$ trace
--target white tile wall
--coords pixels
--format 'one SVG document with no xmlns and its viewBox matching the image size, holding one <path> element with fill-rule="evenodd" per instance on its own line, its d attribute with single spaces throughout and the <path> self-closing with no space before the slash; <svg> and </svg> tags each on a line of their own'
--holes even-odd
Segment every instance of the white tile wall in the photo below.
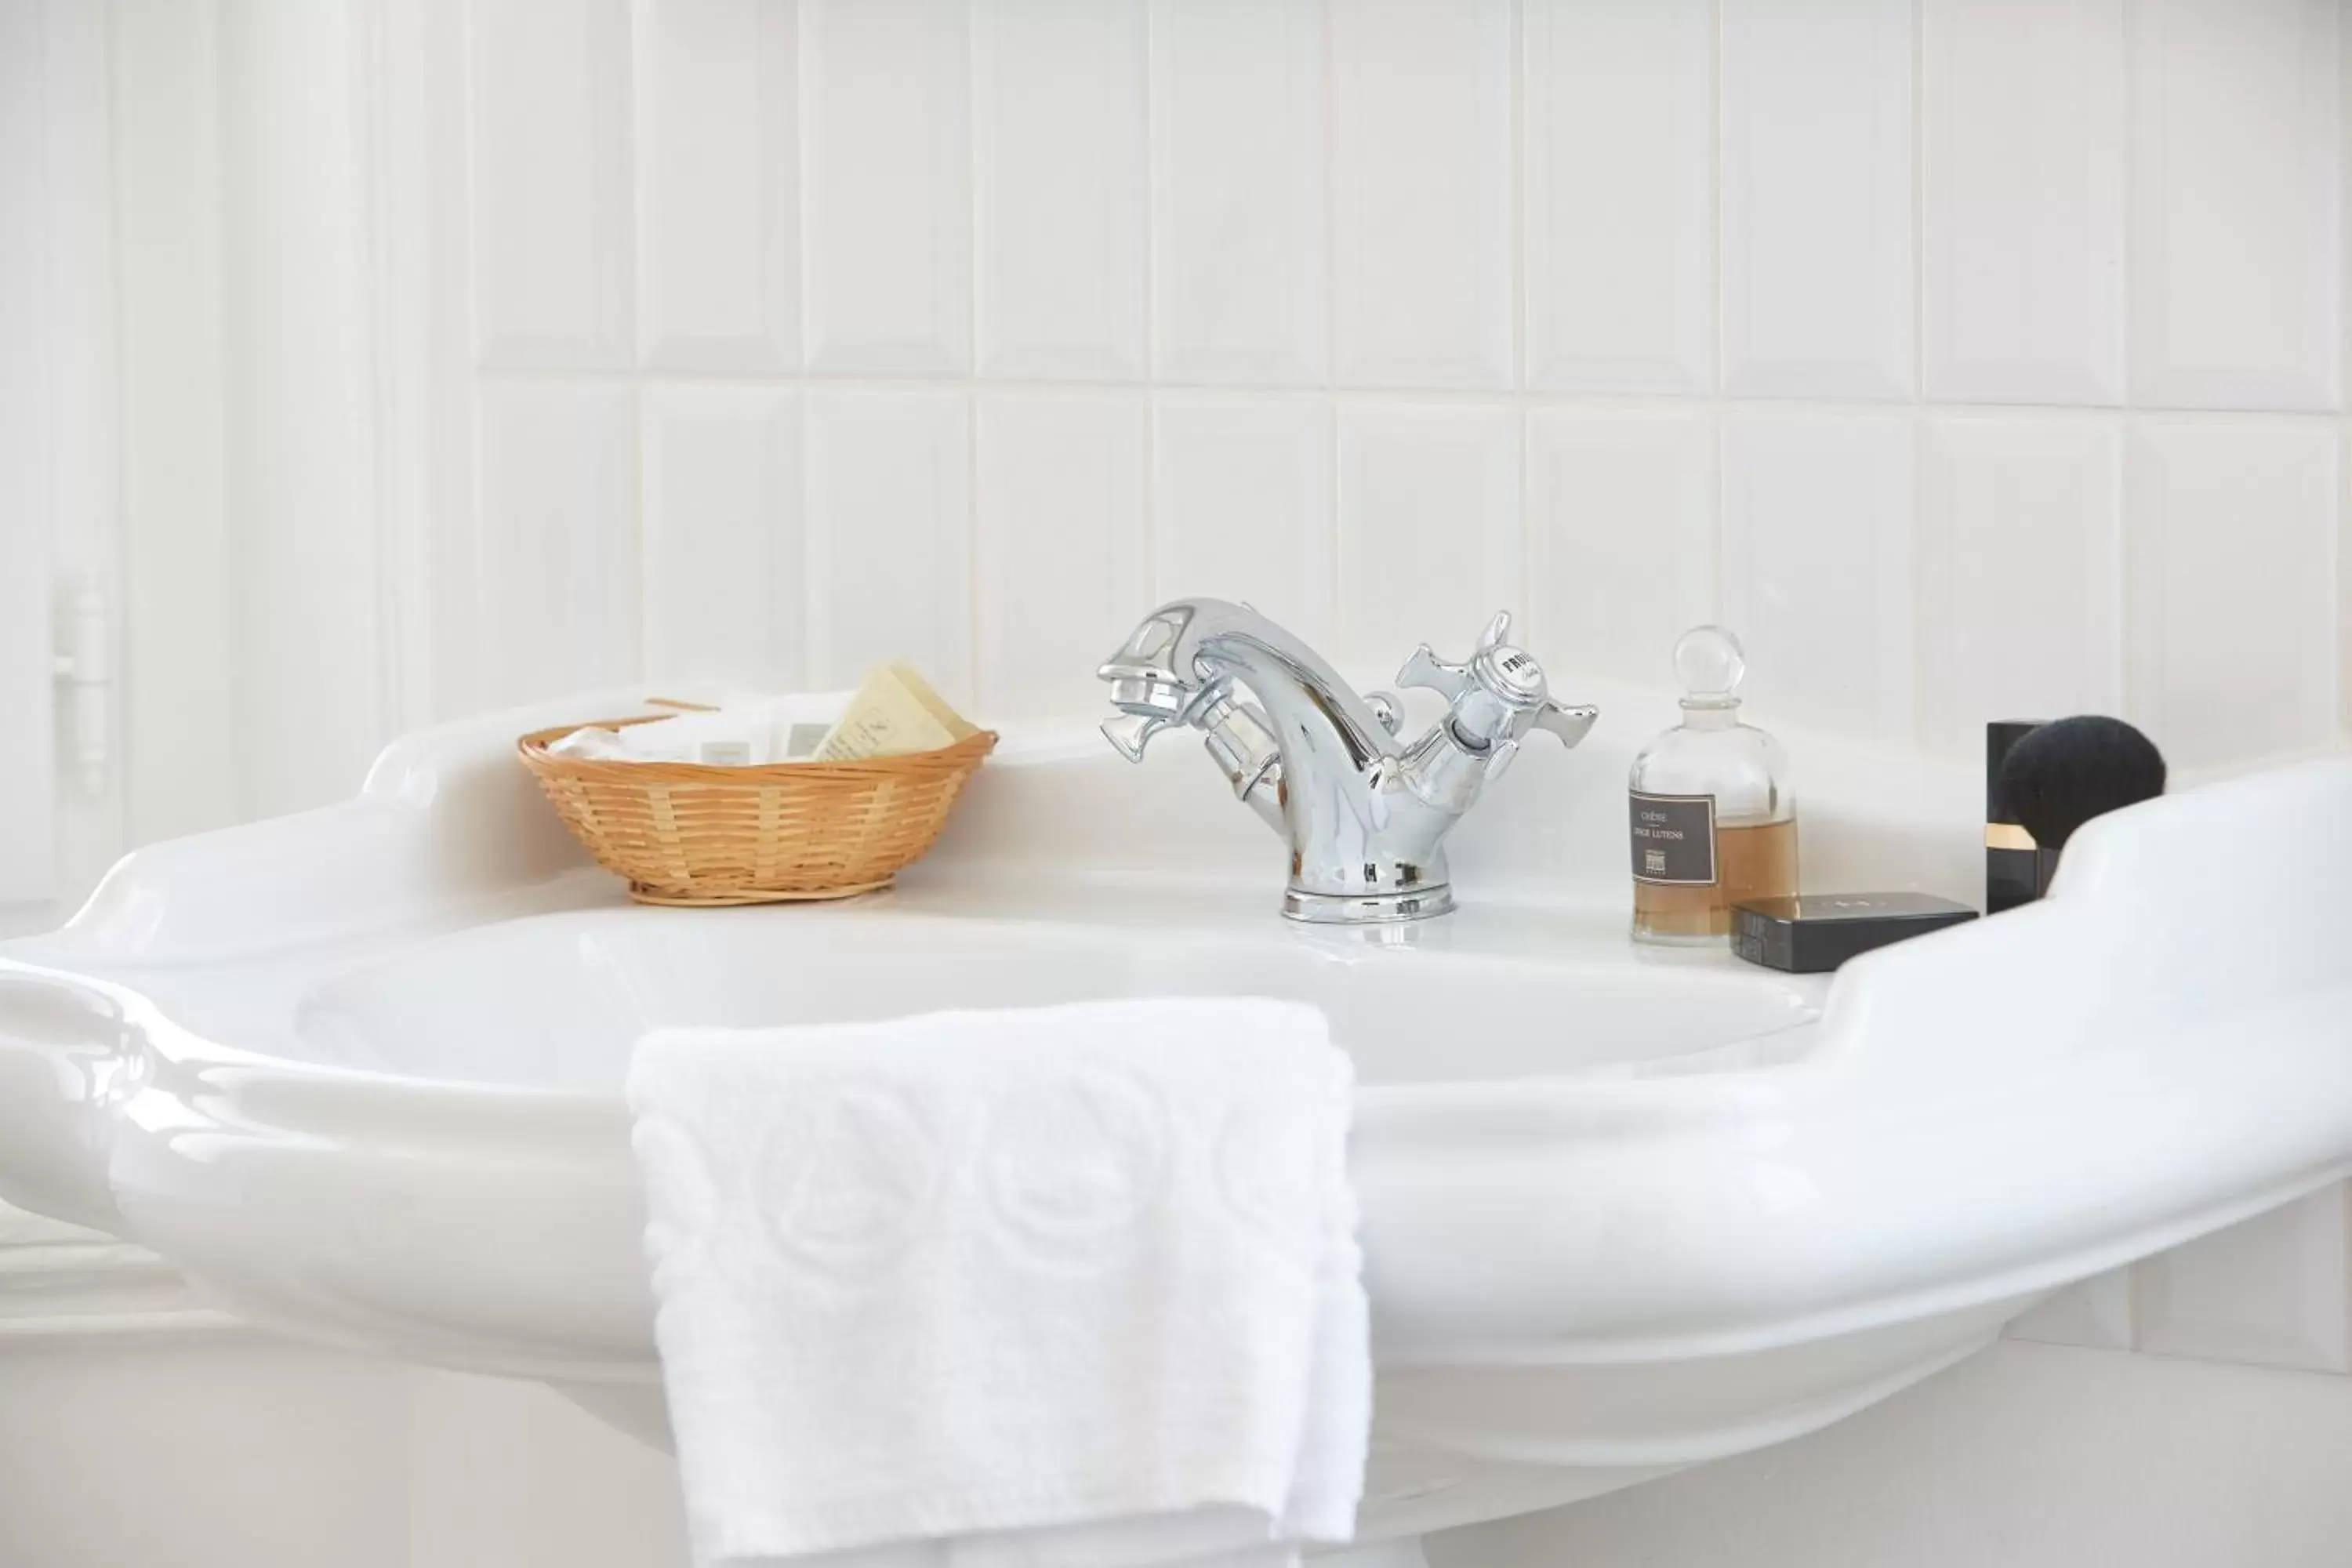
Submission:
<svg viewBox="0 0 2352 1568">
<path fill-rule="evenodd" d="M 1926 0 L 1921 169 L 1927 193 L 1923 239 L 1925 387 L 1929 397 L 1951 401 L 2045 404 L 2114 404 L 2122 401 L 2126 126 L 2125 108 L 2125 0 Z"/>
<path fill-rule="evenodd" d="M 2131 437 L 2126 488 L 2128 510 L 2126 700 L 2129 716 L 2168 742 L 2179 762 L 2203 764 L 2311 749 L 2336 738 L 2341 645 L 2335 621 L 2338 438 L 2333 425 L 2269 421 L 2198 422 L 2159 419 L 2140 424 Z"/>
<path fill-rule="evenodd" d="M 983 375 L 1140 380 L 1145 374 L 1147 207 L 1146 15 L 1143 0 L 982 0 L 975 19 L 975 135 L 979 367 Z"/>
<path fill-rule="evenodd" d="M 2119 625 L 2121 596 L 2121 434 L 2113 416 L 2031 417 L 2011 414 L 1953 413 L 1929 416 L 1922 426 L 1916 585 L 1920 738 L 1926 745 L 1955 756 L 1981 756 L 1987 717 L 2042 718 L 2085 711 L 2117 712 L 2122 695 Z"/>
<path fill-rule="evenodd" d="M 802 0 L 801 69 L 806 331 L 811 369 L 825 374 L 911 376 L 961 374 L 971 364 L 971 16 L 961 0 Z"/>
<path fill-rule="evenodd" d="M 642 363 L 659 371 L 776 374 L 795 371 L 800 360 L 798 109 L 798 35 L 793 8 L 755 0 L 636 0 L 635 41 L 637 79 L 638 329 Z"/>
<path fill-rule="evenodd" d="M 1528 0 L 1524 22 L 1526 374 L 1528 385 L 1552 390 L 1696 395 L 1712 390 L 1716 377 L 1715 16 L 1709 0 L 1591 5 L 1576 0 Z"/>
<path fill-rule="evenodd" d="M 1151 203 L 1154 289 L 1153 374 L 1166 382 L 1321 383 L 1328 371 L 1328 317 L 1324 16 L 1319 0 L 1154 0 L 1150 15 Z"/>
<path fill-rule="evenodd" d="M 1514 410 L 1485 405 L 1380 401 L 1344 405 L 1338 418 L 1338 601 L 1336 658 L 1379 667 L 1401 666 L 1419 641 L 1428 640 L 1447 658 L 1466 657 L 1480 629 L 1498 609 L 1525 613 L 1520 487 L 1520 419 Z"/>
<path fill-rule="evenodd" d="M 2137 401 L 2180 407 L 2332 409 L 2339 406 L 2338 263 L 2340 192 L 2338 7 L 2329 0 L 2140 0 L 2133 31 L 2132 350 Z"/>
<path fill-rule="evenodd" d="M 808 634 L 800 400 L 793 392 L 757 387 L 657 386 L 644 393 L 642 416 L 643 505 L 641 575 L 646 668 L 650 675 L 708 675 L 779 689 L 797 687 L 806 675 Z"/>
<path fill-rule="evenodd" d="M 852 685 L 869 665 L 893 658 L 912 660 L 950 700 L 969 701 L 973 694 L 971 602 L 972 466 L 971 399 L 959 393 L 927 389 L 903 392 L 826 391 L 808 394 L 806 410 L 809 677 L 820 688 Z M 711 570 L 731 570 L 730 563 L 711 563 Z"/>
<path fill-rule="evenodd" d="M 2132 1297 L 2133 1270 L 2120 1268 L 2063 1289 L 2007 1326 L 2007 1337 L 2046 1343 L 2110 1350 L 2131 1350 L 2133 1336 Z"/>
<path fill-rule="evenodd" d="M 2138 1349 L 2156 1352 L 2339 1373 L 2352 1370 L 2352 1326 L 2348 1326 L 2347 1188 L 2339 1182 L 2287 1206 L 2219 1232 L 2141 1264 L 2135 1269 L 2134 1312 Z"/>
<path fill-rule="evenodd" d="M 1332 493 L 1332 415 L 1325 399 L 1292 394 L 1166 393 L 1154 398 L 1152 437 L 1153 601 L 1185 595 L 1215 595 L 1249 602 L 1314 643 L 1330 636 L 1335 578 Z"/>
<path fill-rule="evenodd" d="M 1737 395 L 1904 399 L 1912 393 L 1915 363 L 1912 0 L 1721 0 L 1724 385 Z"/>
<path fill-rule="evenodd" d="M 629 364 L 633 223 L 630 173 L 631 54 L 628 17 L 622 0 L 583 0 L 576 5 L 551 6 L 526 0 L 479 0 L 467 8 L 473 305 L 479 362 L 497 368 L 618 367 Z"/>
<path fill-rule="evenodd" d="M 995 715 L 1082 711 L 1097 689 L 1093 669 L 1124 640 L 1150 588 L 1145 534 L 1147 480 L 1145 406 L 1139 395 L 1051 392 L 983 395 L 979 406 L 976 578 L 978 614 L 977 700 Z"/>
<path fill-rule="evenodd" d="M 633 395 L 625 385 L 558 383 L 491 384 L 480 396 L 478 577 L 469 597 L 478 616 L 480 661 L 471 690 L 477 706 L 496 707 L 553 692 L 619 684 L 635 676 L 642 664 L 637 583 L 635 425 Z"/>
<path fill-rule="evenodd" d="M 1682 631 L 1718 615 L 1716 433 L 1714 416 L 1703 410 L 1592 410 L 1549 406 L 1531 413 L 1528 420 L 1530 575 L 1524 636 L 1560 667 L 1652 687 L 1666 682 L 1670 650 Z"/>
<path fill-rule="evenodd" d="M 2121 708 L 2187 765 L 2244 762 L 2336 742 L 2347 710 L 2342 466 L 2341 22 L 2329 0 L 476 0 L 467 12 L 465 123 L 444 204 L 469 262 L 453 397 L 480 412 L 450 444 L 484 514 L 446 570 L 472 595 L 520 594 L 526 625 L 431 640 L 499 668 L 432 680 L 462 702 L 651 664 L 784 680 L 842 680 L 885 653 L 918 658 L 949 688 L 1007 714 L 1091 707 L 1098 647 L 1160 595 L 1215 592 L 1255 601 L 1345 658 L 1387 663 L 1424 637 L 1455 650 L 1501 605 L 1558 668 L 1659 681 L 1675 632 L 1719 613 L 1748 641 L 1759 719 L 1970 757 L 1987 717 Z M 558 618 L 542 557 L 604 618 Z"/>
<path fill-rule="evenodd" d="M 1751 712 L 1780 714 L 1806 726 L 1850 733 L 1907 737 L 1913 714 L 1913 600 L 1911 584 L 1914 421 L 1906 414 L 1834 415 L 1773 411 L 1736 412 L 1727 420 L 1724 437 L 1722 614 L 1743 639 L 1749 671 L 1742 689 Z"/>
<path fill-rule="evenodd" d="M 1333 349 L 1336 375 L 1349 385 L 1508 388 L 1514 378 L 1512 142 L 1512 9 L 1507 0 L 1434 5 L 1424 0 L 1351 0 L 1330 12 Z"/>
</svg>

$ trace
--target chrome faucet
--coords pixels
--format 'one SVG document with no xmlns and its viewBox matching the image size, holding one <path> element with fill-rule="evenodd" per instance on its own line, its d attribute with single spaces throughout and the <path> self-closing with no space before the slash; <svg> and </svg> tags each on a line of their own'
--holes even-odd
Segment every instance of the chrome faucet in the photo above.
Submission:
<svg viewBox="0 0 2352 1568">
<path fill-rule="evenodd" d="M 1530 729 L 1544 728 L 1572 748 L 1593 725 L 1598 710 L 1551 701 L 1545 675 L 1532 656 L 1505 641 L 1510 616 L 1497 613 L 1465 664 L 1443 663 L 1423 643 L 1400 670 L 1398 684 L 1431 689 L 1448 700 L 1449 712 L 1410 744 L 1395 739 L 1402 710 L 1390 693 L 1357 694 L 1306 644 L 1246 605 L 1201 598 L 1172 601 L 1150 614 L 1097 672 L 1119 713 L 1100 726 L 1107 739 L 1131 762 L 1139 762 L 1154 735 L 1177 725 L 1197 729 L 1238 797 L 1286 838 L 1291 847 L 1289 883 L 1281 908 L 1289 918 L 1324 924 L 1413 921 L 1454 908 L 1443 839 L 1491 781 L 1508 766 Z"/>
</svg>

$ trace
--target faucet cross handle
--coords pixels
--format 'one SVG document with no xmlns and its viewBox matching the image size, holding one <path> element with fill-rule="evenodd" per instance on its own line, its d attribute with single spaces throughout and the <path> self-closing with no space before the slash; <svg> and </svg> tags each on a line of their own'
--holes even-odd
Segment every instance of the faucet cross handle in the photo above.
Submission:
<svg viewBox="0 0 2352 1568">
<path fill-rule="evenodd" d="M 1452 705 L 1447 721 L 1458 741 L 1474 751 L 1498 750 L 1494 771 L 1498 773 L 1523 737 L 1532 729 L 1549 730 L 1567 746 L 1577 745 L 1597 719 L 1597 709 L 1565 706 L 1550 699 L 1547 679 L 1538 662 L 1525 650 L 1506 641 L 1511 619 L 1507 611 L 1497 613 L 1484 629 L 1471 658 L 1459 665 L 1439 660 L 1426 643 L 1419 647 L 1398 675 L 1398 683 L 1435 690 Z"/>
</svg>

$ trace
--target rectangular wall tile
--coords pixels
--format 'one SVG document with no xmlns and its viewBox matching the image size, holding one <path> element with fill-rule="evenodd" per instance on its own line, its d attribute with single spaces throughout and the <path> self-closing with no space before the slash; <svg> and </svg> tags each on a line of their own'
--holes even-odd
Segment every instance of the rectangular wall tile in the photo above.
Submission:
<svg viewBox="0 0 2352 1568">
<path fill-rule="evenodd" d="M 1151 14 L 1153 371 L 1162 381 L 1296 383 L 1323 381 L 1328 368 L 1323 79 L 1324 12 L 1319 0 L 1154 0 Z"/>
<path fill-rule="evenodd" d="M 2352 1334 L 2347 1334 L 2347 1204 L 2340 1182 L 2292 1204 L 2144 1261 L 2136 1267 L 2135 1299 L 2138 1349 L 2153 1352 L 2247 1363 L 2335 1372 L 2352 1371 Z"/>
<path fill-rule="evenodd" d="M 766 689 L 793 689 L 803 681 L 806 635 L 799 399 L 791 392 L 745 388 L 656 387 L 644 393 L 642 565 L 646 662 L 648 676 L 719 677 Z"/>
<path fill-rule="evenodd" d="M 2121 434 L 2116 419 L 1948 415 L 1931 417 L 1923 424 L 1917 572 L 1921 741 L 1954 756 L 1981 756 L 1985 721 L 2000 719 L 2051 719 L 2083 712 L 2115 712 L 2121 700 Z"/>
<path fill-rule="evenodd" d="M 2144 405 L 2222 408 L 2333 409 L 2340 401 L 2338 9 L 2327 0 L 2247 0 L 2221 6 L 2197 0 L 2148 0 L 2136 8 L 2133 33 L 2131 328 L 2133 396 Z"/>
<path fill-rule="evenodd" d="M 804 326 L 810 368 L 822 375 L 960 375 L 971 366 L 970 21 L 965 0 L 803 0 L 801 57 L 804 246 Z"/>
<path fill-rule="evenodd" d="M 2322 423 L 2242 421 L 2216 423 L 2149 420 L 2132 432 L 2126 475 L 2126 710 L 2178 766 L 2247 761 L 2326 744 L 2336 735 L 2337 630 L 2336 624 L 2336 432 Z"/>
<path fill-rule="evenodd" d="M 1342 404 L 1337 416 L 1338 644 L 1343 660 L 1386 679 L 1425 639 L 1445 658 L 1464 658 L 1488 619 L 1500 608 L 1524 614 L 1526 593 L 1520 496 L 1520 416 L 1511 408 L 1383 401 Z"/>
<path fill-rule="evenodd" d="M 492 384 L 479 394 L 478 579 L 471 605 L 480 626 L 474 688 L 480 706 L 495 707 L 631 681 L 640 674 L 639 603 L 636 585 L 634 396 L 625 386 L 563 383 L 551 384 Z"/>
<path fill-rule="evenodd" d="M 979 368 L 983 375 L 1139 380 L 1146 370 L 1145 321 L 1148 181 L 1144 0 L 982 0 L 975 16 L 975 137 Z"/>
<path fill-rule="evenodd" d="M 2132 1349 L 2131 1268 L 2117 1268 L 2066 1288 L 2007 1325 L 2004 1337 L 2043 1343 L 2112 1350 Z"/>
<path fill-rule="evenodd" d="M 976 523 L 977 686 L 981 711 L 992 720 L 1028 714 L 1094 714 L 1102 705 L 1101 687 L 1094 673 L 1150 607 L 1145 543 L 1147 446 L 1144 401 L 1139 394 L 985 394 L 978 409 Z"/>
<path fill-rule="evenodd" d="M 1714 416 L 1706 412 L 1608 412 L 1545 408 L 1528 416 L 1528 516 L 1531 569 L 1526 642 L 1565 685 L 1572 685 L 1571 672 L 1653 687 L 1668 685 L 1671 650 L 1681 632 L 1717 618 L 1717 473 Z"/>
<path fill-rule="evenodd" d="M 1512 9 L 1507 0 L 1478 0 L 1441 7 L 1412 0 L 1346 0 L 1330 10 L 1333 355 L 1338 379 L 1357 385 L 1505 387 L 1514 381 L 1512 125 Z"/>
<path fill-rule="evenodd" d="M 467 7 L 473 253 L 471 262 L 477 358 L 486 366 L 503 368 L 622 367 L 631 361 L 630 32 L 625 0 L 592 0 L 553 8 L 520 0 L 479 0 Z"/>
<path fill-rule="evenodd" d="M 1251 603 L 1312 644 L 1330 637 L 1334 576 L 1332 490 L 1332 416 L 1328 401 L 1306 395 L 1165 394 L 1154 399 L 1152 474 L 1154 600 L 1202 595 Z"/>
<path fill-rule="evenodd" d="M 1712 0 L 1652 0 L 1651 4 L 1593 5 L 1576 0 L 1528 0 L 1524 21 L 1526 378 L 1530 386 L 1559 390 L 1692 394 L 1712 390 L 1716 367 L 1715 204 L 1715 25 Z"/>
<path fill-rule="evenodd" d="M 799 365 L 799 272 L 797 17 L 790 0 L 636 0 L 639 354 L 653 368 L 750 374 L 788 373 Z"/>
<path fill-rule="evenodd" d="M 1909 416 L 1744 413 L 1727 416 L 1724 440 L 1723 596 L 1725 621 L 1746 645 L 1748 715 L 1765 728 L 1803 727 L 1891 747 L 1906 743 L 1911 732 L 1911 567 L 1913 433 Z"/>
<path fill-rule="evenodd" d="M 1911 0 L 1725 0 L 1722 6 L 1724 386 L 1734 395 L 1902 399 L 1914 386 Z"/>
<path fill-rule="evenodd" d="M 57 892 L 57 849 L 52 603 L 59 589 L 53 553 L 60 520 L 53 515 L 60 456 L 72 416 L 54 404 L 50 347 L 68 339 L 50 326 L 49 236 L 58 206 L 48 191 L 45 153 L 61 113 L 47 100 L 42 11 L 23 5 L 0 8 L 0 731 L 8 734 L 8 762 L 0 768 L 0 906 L 47 900 Z"/>
<path fill-rule="evenodd" d="M 935 391 L 882 392 L 812 391 L 806 395 L 804 430 L 807 505 L 811 681 L 824 687 L 850 686 L 873 664 L 898 658 L 913 662 L 951 701 L 969 702 L 973 695 L 971 611 L 971 406 L 962 394 Z"/>
<path fill-rule="evenodd" d="M 1927 0 L 1923 12 L 1924 377 L 1928 397 L 1958 401 L 2110 405 L 2122 401 L 2126 118 L 2124 0 Z"/>
</svg>

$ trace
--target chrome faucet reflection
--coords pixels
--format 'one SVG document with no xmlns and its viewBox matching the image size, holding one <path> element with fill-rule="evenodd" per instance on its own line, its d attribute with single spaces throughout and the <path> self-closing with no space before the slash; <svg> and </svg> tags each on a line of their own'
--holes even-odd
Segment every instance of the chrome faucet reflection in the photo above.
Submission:
<svg viewBox="0 0 2352 1568">
<path fill-rule="evenodd" d="M 1448 664 L 1423 644 L 1399 672 L 1398 684 L 1433 689 L 1449 701 L 1447 714 L 1409 744 L 1396 740 L 1402 709 L 1390 693 L 1357 694 L 1311 647 L 1246 605 L 1198 597 L 1171 602 L 1150 613 L 1098 671 L 1119 714 L 1102 724 L 1103 734 L 1130 761 L 1139 762 L 1154 735 L 1177 725 L 1197 729 L 1239 798 L 1288 840 L 1292 856 L 1283 913 L 1306 922 L 1358 923 L 1413 920 L 1444 912 L 1454 907 L 1443 840 L 1488 782 L 1505 771 L 1530 730 L 1544 729 L 1573 747 L 1594 724 L 1597 710 L 1553 702 L 1543 672 L 1532 656 L 1505 641 L 1510 616 L 1496 615 L 1466 663 Z"/>
</svg>

